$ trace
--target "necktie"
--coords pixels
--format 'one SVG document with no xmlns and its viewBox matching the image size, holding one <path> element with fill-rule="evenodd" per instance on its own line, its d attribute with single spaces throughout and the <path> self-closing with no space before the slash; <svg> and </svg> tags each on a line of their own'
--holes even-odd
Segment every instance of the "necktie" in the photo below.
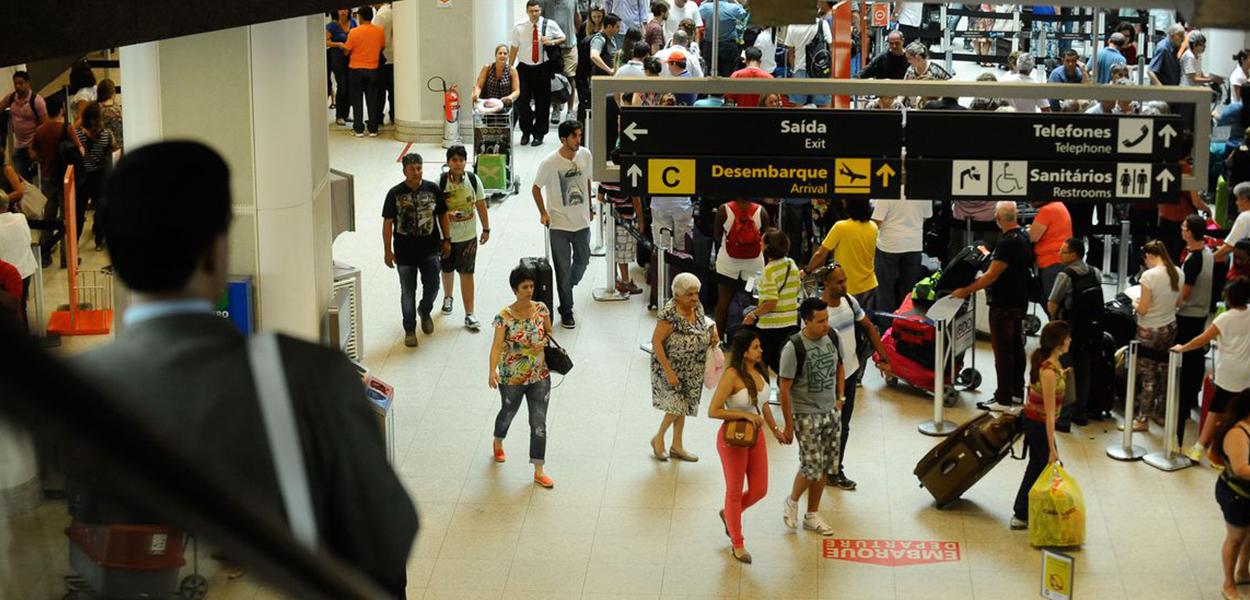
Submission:
<svg viewBox="0 0 1250 600">
<path fill-rule="evenodd" d="M 536 23 L 534 26 L 532 40 L 532 62 L 536 65 L 539 61 L 539 44 L 540 46 L 538 28 Z"/>
</svg>

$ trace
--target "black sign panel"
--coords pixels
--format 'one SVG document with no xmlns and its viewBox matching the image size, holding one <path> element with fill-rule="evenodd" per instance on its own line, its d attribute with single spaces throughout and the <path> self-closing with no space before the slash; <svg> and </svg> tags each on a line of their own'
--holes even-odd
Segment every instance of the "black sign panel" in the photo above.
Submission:
<svg viewBox="0 0 1250 600">
<path fill-rule="evenodd" d="M 906 142 L 909 157 L 967 159 L 983 158 L 990 152 L 996 155 L 1027 159 L 1092 161 L 1105 160 L 1146 161 L 1180 160 L 1184 153 L 1180 136 L 1182 121 L 1178 116 L 1156 116 L 1152 117 L 1050 113 L 989 113 L 950 111 L 934 112 L 919 111 L 907 113 Z"/>
<path fill-rule="evenodd" d="M 900 156 L 902 144 L 902 117 L 898 111 L 853 111 L 847 110 L 689 107 L 626 107 L 621 110 L 621 154 L 659 156 L 688 155 L 718 155 L 832 157 L 850 156 L 895 157 Z"/>
<path fill-rule="evenodd" d="M 685 157 L 652 157 L 624 156 L 621 165 L 621 183 L 625 193 L 650 196 L 678 196 L 701 195 L 724 197 L 777 198 L 791 197 L 812 198 L 900 198 L 901 160 L 864 157 L 810 158 L 726 157 L 721 156 Z"/>
<path fill-rule="evenodd" d="M 1076 162 L 978 159 L 970 160 L 916 160 L 908 158 L 906 165 L 907 197 L 912 198 L 929 198 L 939 200 L 1003 200 L 1144 203 L 1165 203 L 1178 201 L 1181 183 L 1180 167 L 1176 164 L 1125 161 L 1117 162 Z"/>
</svg>

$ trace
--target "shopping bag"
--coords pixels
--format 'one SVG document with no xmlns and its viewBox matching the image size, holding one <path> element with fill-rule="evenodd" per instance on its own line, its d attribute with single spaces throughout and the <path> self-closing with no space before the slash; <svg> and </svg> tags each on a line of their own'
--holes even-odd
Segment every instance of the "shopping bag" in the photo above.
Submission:
<svg viewBox="0 0 1250 600">
<path fill-rule="evenodd" d="M 714 390 L 718 384 L 724 369 L 725 357 L 723 352 L 718 345 L 708 350 L 705 363 L 704 376 L 704 386 L 709 390 Z"/>
<path fill-rule="evenodd" d="M 1029 542 L 1033 547 L 1052 546 L 1077 546 L 1083 544 L 1085 537 L 1085 510 L 1082 490 L 1076 482 L 1058 462 L 1046 468 L 1029 491 Z"/>
</svg>

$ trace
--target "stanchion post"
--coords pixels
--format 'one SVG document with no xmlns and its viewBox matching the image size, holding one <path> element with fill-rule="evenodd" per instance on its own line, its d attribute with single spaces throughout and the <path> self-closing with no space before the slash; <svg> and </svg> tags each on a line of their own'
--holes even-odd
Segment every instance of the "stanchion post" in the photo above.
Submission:
<svg viewBox="0 0 1250 600">
<path fill-rule="evenodd" d="M 605 228 L 604 224 L 607 207 L 602 203 L 598 203 L 595 207 L 594 224 L 592 232 L 591 256 L 600 257 L 605 255 Z"/>
<path fill-rule="evenodd" d="M 32 277 L 33 293 L 30 301 L 34 304 L 34 331 L 35 341 L 40 347 L 47 348 L 61 346 L 61 337 L 57 334 L 48 334 L 45 310 L 45 297 L 41 251 L 41 246 L 37 243 L 33 243 L 31 248 L 36 260 L 36 270 Z M 28 332 L 30 323 L 28 319 Z"/>
<path fill-rule="evenodd" d="M 1176 433 L 1180 423 L 1179 415 L 1180 395 L 1179 390 L 1182 356 L 1181 352 L 1169 351 L 1167 375 L 1167 384 L 1164 431 L 1164 450 L 1146 455 L 1143 460 L 1148 464 L 1163 471 L 1174 471 L 1193 466 L 1193 461 L 1181 454 L 1177 442 Z"/>
<path fill-rule="evenodd" d="M 1121 221 L 1120 246 L 1118 258 L 1117 289 L 1118 293 L 1122 292 L 1127 288 L 1127 284 L 1129 264 L 1129 253 L 1132 242 L 1130 230 L 1131 224 L 1129 220 Z"/>
<path fill-rule="evenodd" d="M 1104 233 L 1101 237 L 1103 241 L 1102 264 L 1102 272 L 1104 281 L 1111 281 L 1112 273 L 1112 267 L 1111 250 L 1113 246 L 1113 236 Z M 1114 206 L 1110 204 L 1106 204 L 1103 216 L 1100 220 L 1100 224 L 1105 225 L 1110 224 L 1114 217 Z"/>
<path fill-rule="evenodd" d="M 1124 461 L 1132 461 L 1142 459 L 1146 454 L 1145 448 L 1132 444 L 1138 360 L 1139 347 L 1140 343 L 1134 339 L 1128 347 L 1126 402 L 1124 410 L 1124 431 L 1121 443 L 1109 445 L 1106 451 L 1108 456 L 1114 459 Z"/>
<path fill-rule="evenodd" d="M 938 319 L 935 323 L 936 330 L 935 341 L 935 361 L 933 394 L 934 406 L 934 415 L 932 420 L 928 420 L 919 424 L 918 429 L 923 434 L 931 436 L 947 436 L 957 428 L 953 422 L 944 419 L 944 402 L 945 388 L 944 384 L 945 372 L 945 348 L 946 322 Z"/>
<path fill-rule="evenodd" d="M 592 292 L 593 299 L 600 302 L 611 301 L 622 301 L 628 298 L 628 294 L 623 294 L 616 288 L 617 268 L 617 260 L 615 254 L 615 225 L 614 221 L 603 228 L 606 271 L 607 276 L 606 287 L 597 289 Z M 613 209 L 605 204 L 599 208 L 605 215 Z"/>
<path fill-rule="evenodd" d="M 666 305 L 671 293 L 668 283 L 668 269 L 666 259 L 668 247 L 662 245 L 657 243 L 657 293 L 657 307 L 662 309 Z M 673 230 L 667 227 L 661 227 L 659 232 L 661 240 L 667 234 L 672 240 Z M 670 242 L 675 244 L 675 241 Z"/>
<path fill-rule="evenodd" d="M 940 17 L 942 25 L 944 58 L 944 66 L 947 72 L 953 73 L 953 59 L 952 38 L 948 18 L 948 6 L 944 3 L 940 5 Z"/>
</svg>

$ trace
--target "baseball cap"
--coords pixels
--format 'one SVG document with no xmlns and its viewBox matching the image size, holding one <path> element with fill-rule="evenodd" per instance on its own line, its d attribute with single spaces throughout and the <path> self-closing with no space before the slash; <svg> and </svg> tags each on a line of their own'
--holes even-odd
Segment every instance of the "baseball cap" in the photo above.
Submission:
<svg viewBox="0 0 1250 600">
<path fill-rule="evenodd" d="M 665 62 L 670 64 L 679 62 L 682 63 L 686 62 L 686 57 L 684 53 L 679 51 L 673 51 L 670 55 Z"/>
</svg>

